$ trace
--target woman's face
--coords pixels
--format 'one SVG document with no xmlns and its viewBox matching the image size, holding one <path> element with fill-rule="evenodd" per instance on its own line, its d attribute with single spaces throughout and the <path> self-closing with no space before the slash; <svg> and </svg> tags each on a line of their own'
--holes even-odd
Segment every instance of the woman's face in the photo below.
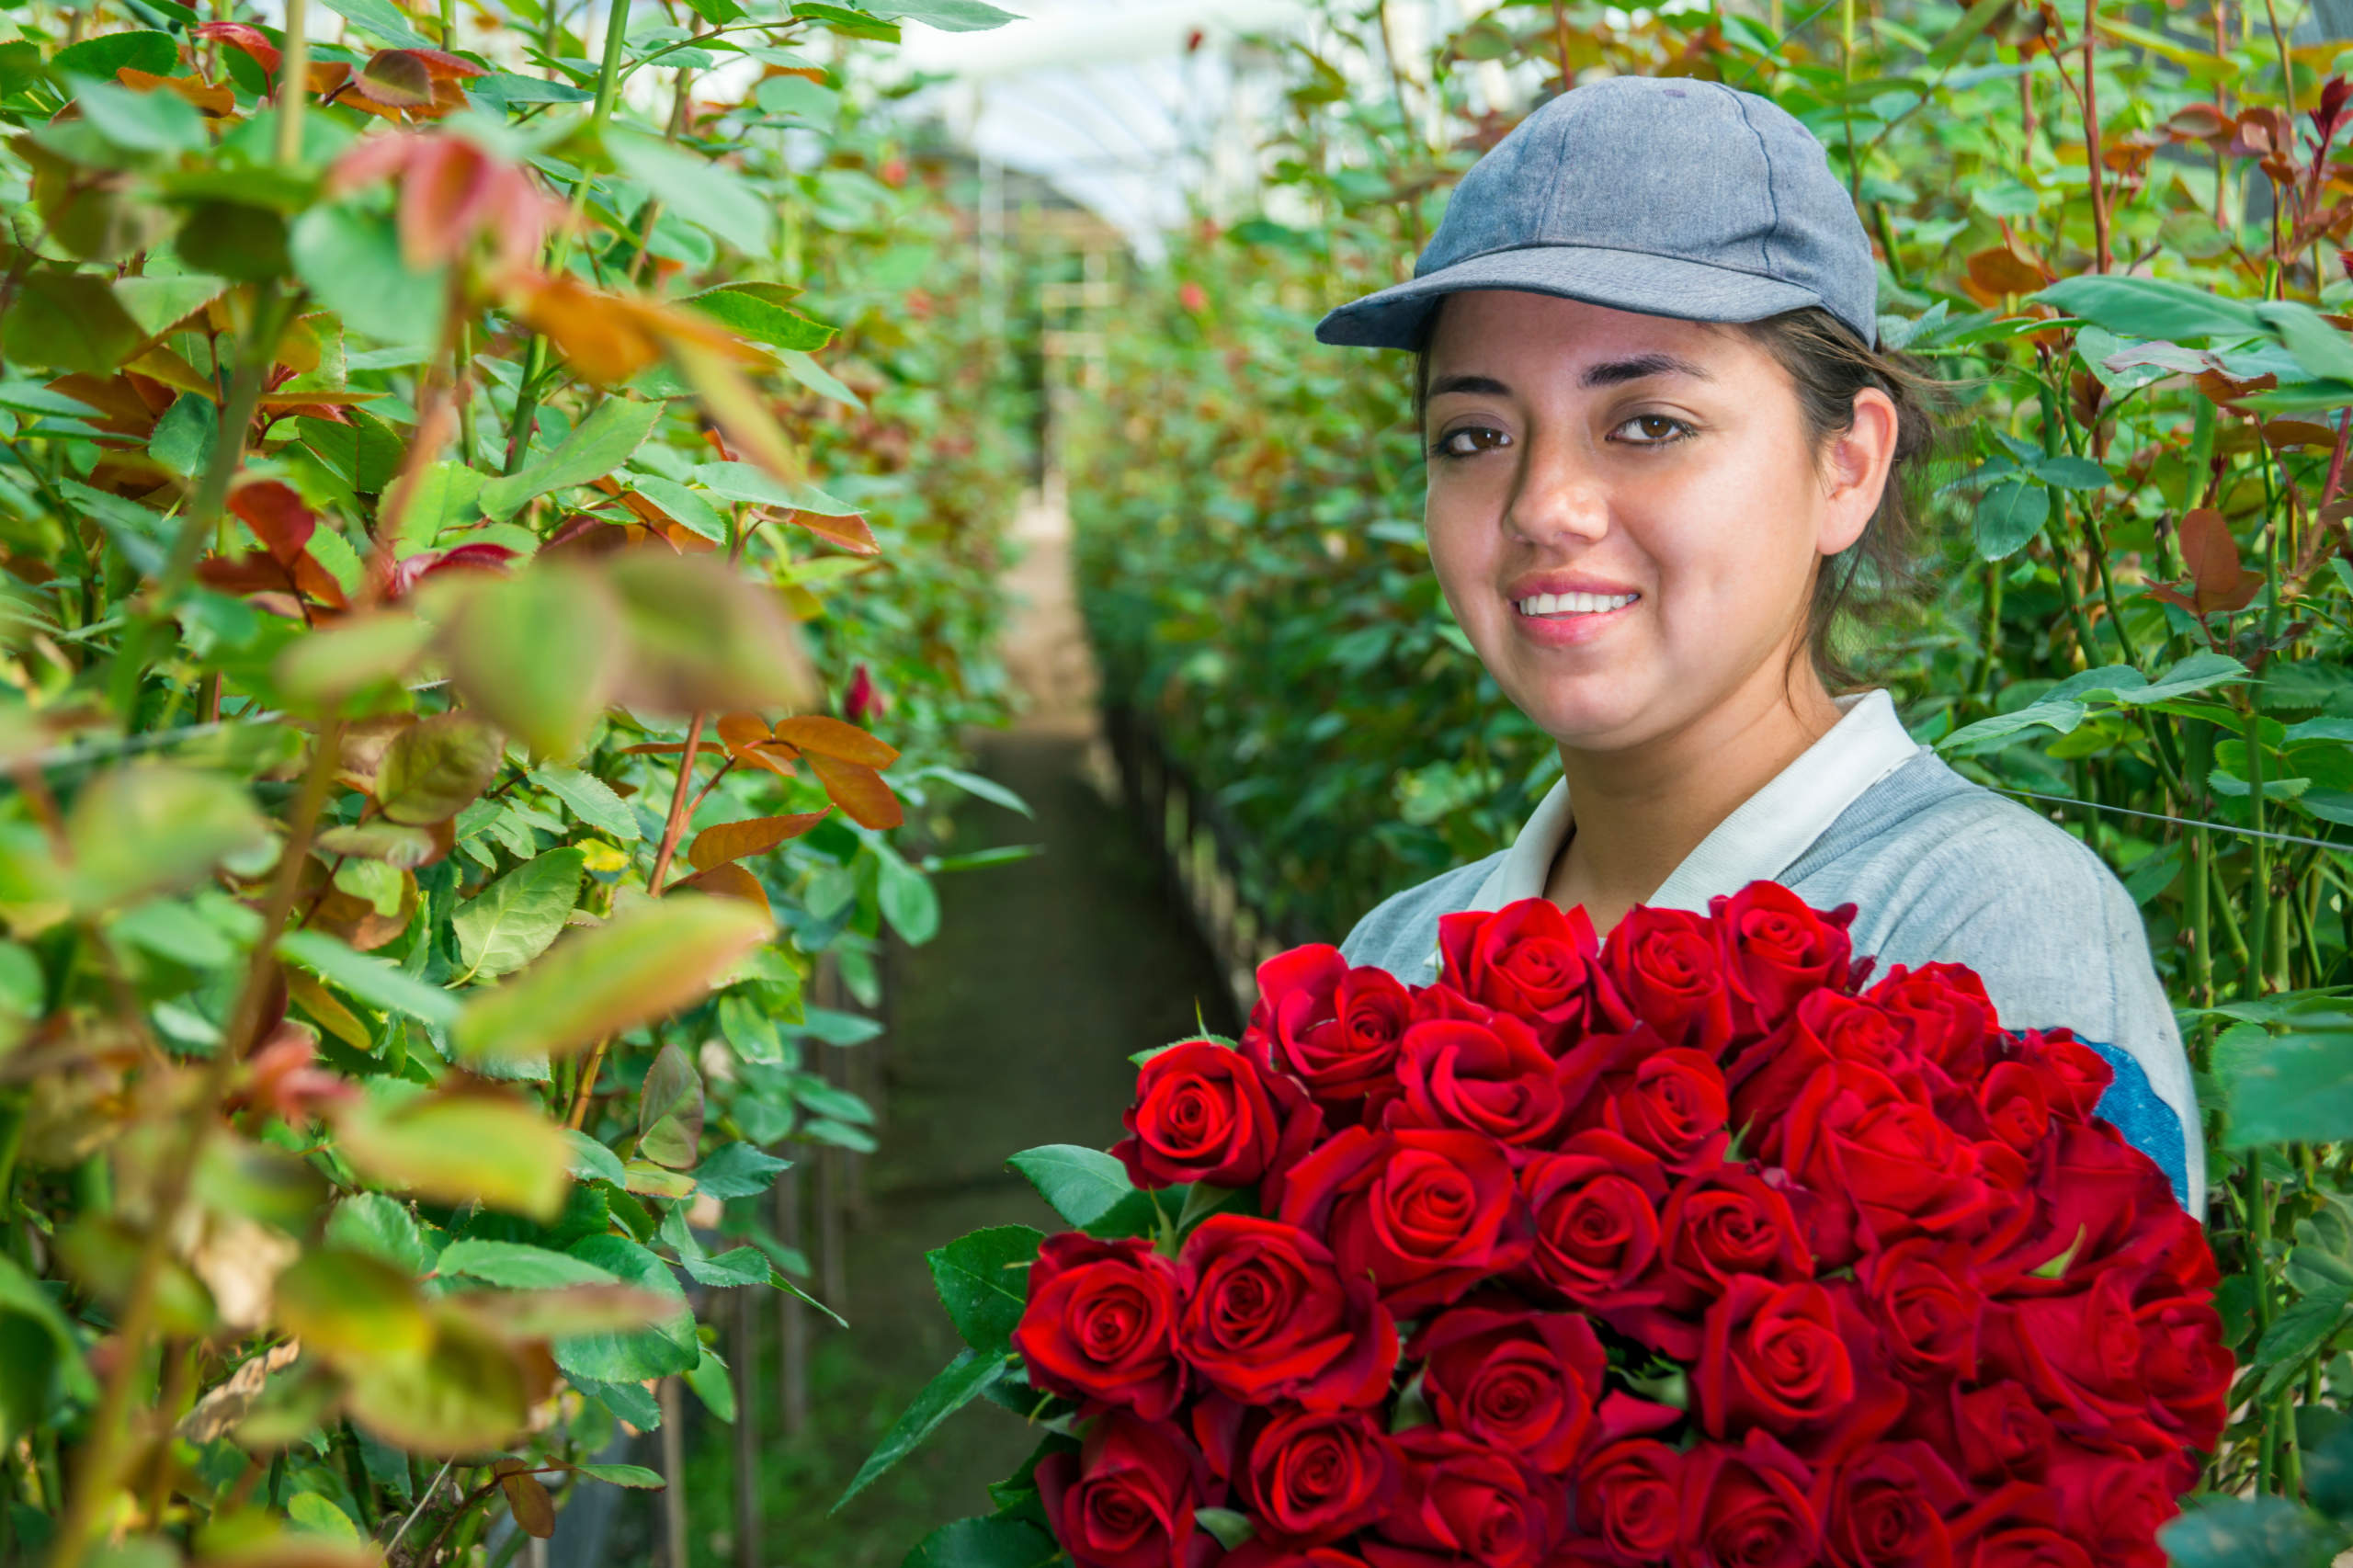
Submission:
<svg viewBox="0 0 2353 1568">
<path fill-rule="evenodd" d="M 1476 290 L 1449 296 L 1429 348 L 1427 532 L 1440 585 L 1473 647 L 1509 699 L 1560 744 L 1580 749 L 1613 750 L 1668 733 L 1731 700 L 1780 701 L 1781 668 L 1800 639 L 1815 562 L 1857 540 L 1878 503 L 1894 443 L 1894 405 L 1875 390 L 1859 397 L 1854 430 L 1816 451 L 1789 376 L 1765 350 L 1733 330 L 1518 291 Z"/>
</svg>

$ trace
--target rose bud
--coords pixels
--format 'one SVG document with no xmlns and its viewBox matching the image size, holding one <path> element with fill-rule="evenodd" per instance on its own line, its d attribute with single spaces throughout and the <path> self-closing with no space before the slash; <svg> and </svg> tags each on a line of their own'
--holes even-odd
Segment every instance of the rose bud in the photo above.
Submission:
<svg viewBox="0 0 2353 1568">
<path fill-rule="evenodd" d="M 1998 1039 L 1995 1010 L 1979 976 L 1964 965 L 1939 961 L 1914 968 L 1895 964 L 1865 993 L 1867 998 L 1890 1012 L 1911 1020 L 1914 1041 L 1922 1055 L 1959 1083 L 1973 1081 L 1983 1073 L 1988 1045 Z"/>
<path fill-rule="evenodd" d="M 1176 1325 L 1179 1304 L 1176 1268 L 1142 1237 L 1098 1241 L 1074 1232 L 1048 1237 L 1029 1270 L 1027 1307 L 1011 1337 L 1035 1387 L 1076 1401 L 1090 1414 L 1111 1406 L 1127 1407 L 1146 1420 L 1164 1420 L 1174 1411 L 1183 1390 L 1184 1368 L 1176 1354 Z"/>
<path fill-rule="evenodd" d="M 1722 1051 L 1731 1036 L 1731 1016 L 1721 942 L 1709 917 L 1688 911 L 1637 905 L 1623 916 L 1604 942 L 1599 965 L 1607 994 L 1622 1004 L 1619 1015 L 1597 1025 L 1621 1030 L 1638 1017 L 1651 1025 L 1669 1047 L 1695 1049 L 1713 1057 Z"/>
<path fill-rule="evenodd" d="M 1968 1238 L 1982 1233 L 1989 1220 L 1990 1187 L 1980 1176 L 1976 1146 L 1961 1141 L 1932 1108 L 1884 1074 L 1854 1062 L 1834 1062 L 1815 1073 L 1791 1108 L 1786 1131 L 1783 1163 L 1799 1183 L 1821 1199 L 1810 1234 L 1818 1267 L 1834 1268 L 1852 1260 L 1858 1248 L 1887 1245 L 1913 1234 Z"/>
<path fill-rule="evenodd" d="M 1753 1427 L 1771 1434 L 1819 1461 L 1828 1462 L 1877 1437 L 1902 1416 L 1905 1396 L 1876 1366 L 1873 1332 L 1856 1305 L 1850 1285 L 1779 1284 L 1745 1275 L 1733 1279 L 1724 1297 L 1706 1313 L 1702 1346 L 1692 1377 L 1695 1413 L 1710 1436 L 1721 1438 Z"/>
<path fill-rule="evenodd" d="M 1391 1128 L 1453 1129 L 1487 1135 L 1516 1153 L 1540 1144 L 1554 1133 L 1566 1108 L 1564 1064 L 1548 1056 L 1526 1024 L 1500 1013 L 1486 1022 L 1432 1020 L 1407 1028 L 1395 1058 L 1395 1096 L 1381 1102 L 1381 1124 Z"/>
<path fill-rule="evenodd" d="M 1696 1317 L 1722 1294 L 1735 1275 L 1751 1274 L 1786 1284 L 1812 1278 L 1815 1269 L 1803 1230 L 1787 1195 L 1763 1179 L 1751 1165 L 1722 1165 L 1688 1177 L 1672 1192 L 1660 1220 L 1667 1309 Z"/>
<path fill-rule="evenodd" d="M 1196 1509 L 1222 1502 L 1202 1454 L 1176 1429 L 1117 1411 L 1099 1418 L 1086 1433 L 1079 1454 L 1059 1451 L 1040 1461 L 1035 1472 L 1042 1505 L 1056 1539 L 1080 1568 L 1205 1568 L 1217 1557 L 1217 1542 L 1196 1522 Z"/>
<path fill-rule="evenodd" d="M 1516 1189 L 1508 1161 L 1498 1145 L 1473 1133 L 1437 1131 L 1372 1131 L 1360 1127 L 1345 1130 L 1294 1165 L 1279 1185 L 1278 1216 L 1283 1222 L 1323 1233 L 1344 1276 L 1370 1276 L 1391 1312 L 1406 1317 L 1457 1299 L 1482 1280 L 1510 1272 L 1527 1259 L 1532 1244 L 1527 1211 Z"/>
<path fill-rule="evenodd" d="M 1457 1434 L 1426 1426 L 1408 1429 L 1395 1439 L 1405 1459 L 1405 1478 L 1392 1508 L 1361 1549 L 1372 1568 L 1426 1568 L 1432 1555 L 1479 1563 L 1483 1568 L 1535 1568 L 1546 1559 L 1563 1532 L 1562 1488 L 1558 1481 L 1534 1478 L 1510 1456 Z"/>
<path fill-rule="evenodd" d="M 1557 1054 L 1589 1027 L 1600 946 L 1588 915 L 1581 906 L 1566 911 L 1542 898 L 1530 898 L 1491 912 L 1467 912 L 1441 916 L 1438 923 L 1445 982 L 1474 1003 L 1526 1020 L 1548 1051 Z"/>
<path fill-rule="evenodd" d="M 2012 1480 L 2042 1483 L 2057 1438 L 2054 1425 L 2021 1383 L 2006 1380 L 1964 1392 L 1956 1388 L 1952 1397 L 1958 1460 L 1972 1480 L 1990 1487 Z"/>
<path fill-rule="evenodd" d="M 1964 1246 L 1915 1238 L 1859 1260 L 1856 1274 L 1870 1316 L 1878 1325 L 1895 1369 L 1915 1381 L 1974 1378 L 1984 1301 L 1971 1252 Z"/>
<path fill-rule="evenodd" d="M 1136 1186 L 1149 1188 L 1198 1181 L 1228 1187 L 1245 1187 L 1289 1165 L 1313 1145 L 1321 1131 L 1321 1117 L 1300 1085 L 1280 1074 L 1264 1071 L 1240 1051 L 1207 1040 L 1180 1042 L 1153 1056 L 1139 1072 L 1138 1099 L 1122 1119 L 1131 1134 L 1112 1148 Z"/>
<path fill-rule="evenodd" d="M 2079 1544 L 2100 1568 L 2167 1568 L 2168 1555 L 2154 1542 L 2155 1532 L 2179 1511 L 2176 1495 L 2189 1485 L 2195 1471 L 2185 1457 L 2179 1466 L 2154 1465 L 2142 1457 L 2077 1452 L 2054 1458 L 2048 1481 L 2058 1495 L 2058 1528 Z"/>
<path fill-rule="evenodd" d="M 1335 948 L 1313 946 L 1289 950 L 1259 966 L 1260 996 L 1241 1045 L 1262 1067 L 1296 1077 L 1324 1110 L 1329 1126 L 1350 1125 L 1360 1119 L 1365 1096 L 1392 1084 L 1397 1049 L 1413 1014 L 1413 994 L 1388 972 L 1370 966 L 1349 969 Z"/>
<path fill-rule="evenodd" d="M 1305 1231 L 1272 1220 L 1216 1213 L 1202 1221 L 1186 1239 L 1176 1267 L 1184 1306 L 1177 1322 L 1176 1344 L 1203 1382 L 1246 1404 L 1287 1399 L 1315 1409 L 1375 1406 L 1386 1396 L 1400 1351 L 1397 1329 L 1368 1278 L 1341 1274 L 1329 1249 Z"/>
<path fill-rule="evenodd" d="M 1809 1494 L 1813 1478 L 1806 1466 L 1764 1432 L 1752 1430 L 1740 1448 L 1703 1442 L 1685 1455 L 1685 1506 L 1678 1562 L 1685 1568 L 1808 1568 L 1817 1561 L 1821 1532 Z"/>
<path fill-rule="evenodd" d="M 1711 897 L 1709 912 L 1723 949 L 1725 971 L 1735 1003 L 1736 1031 L 1755 1035 L 1768 1034 L 1790 1015 L 1800 996 L 1819 987 L 1847 988 L 1851 946 L 1847 932 L 1857 907 L 1847 903 L 1827 912 L 1814 910 L 1783 885 L 1758 879 L 1733 894 Z"/>
<path fill-rule="evenodd" d="M 1671 1561 L 1684 1506 L 1684 1456 L 1672 1447 L 1653 1439 L 1631 1439 L 1600 1448 L 1579 1467 L 1575 1478 L 1575 1527 L 1581 1535 L 1596 1538 L 1613 1554 L 1605 1560 L 1626 1564 L 1655 1564 Z"/>
<path fill-rule="evenodd" d="M 1534 1155 L 1519 1173 L 1519 1186 L 1532 1214 L 1536 1232 L 1530 1270 L 1538 1279 L 1579 1305 L 1604 1313 L 1629 1306 L 1655 1305 L 1661 1295 L 1655 1285 L 1637 1290 L 1658 1252 L 1658 1206 L 1666 1197 L 1666 1178 L 1657 1160 L 1614 1133 L 1597 1130 L 1575 1134 L 1558 1153 Z"/>
<path fill-rule="evenodd" d="M 1535 1312 L 1514 1304 L 1488 1305 L 1474 1302 L 1448 1310 L 1427 1321 L 1416 1335 L 1408 1355 L 1425 1363 L 1423 1390 L 1440 1426 L 1518 1456 L 1531 1468 L 1554 1475 L 1566 1473 L 1588 1436 L 1608 1369 L 1607 1357 L 1588 1323 L 1579 1315 Z"/>
<path fill-rule="evenodd" d="M 1948 1568 L 1954 1557 L 1949 1520 L 1961 1514 L 1972 1497 L 1968 1490 L 1927 1445 L 1915 1441 L 1870 1447 L 1817 1482 L 1813 1501 L 1824 1528 L 1826 1560 L 1836 1568 Z"/>
<path fill-rule="evenodd" d="M 1597 1126 L 1622 1136 L 1678 1176 L 1716 1166 L 1729 1145 L 1728 1100 L 1722 1072 L 1713 1060 L 1698 1051 L 1667 1048 L 1648 1026 L 1638 1024 L 1629 1034 L 1594 1038 L 1582 1051 L 1596 1053 L 1598 1077 L 1571 1122 L 1580 1130 Z"/>
<path fill-rule="evenodd" d="M 1370 1415 L 1360 1411 L 1292 1411 L 1253 1417 L 1256 1427 L 1234 1481 L 1262 1539 L 1304 1546 L 1330 1543 L 1380 1520 L 1401 1485 L 1402 1464 L 1394 1442 Z"/>
</svg>

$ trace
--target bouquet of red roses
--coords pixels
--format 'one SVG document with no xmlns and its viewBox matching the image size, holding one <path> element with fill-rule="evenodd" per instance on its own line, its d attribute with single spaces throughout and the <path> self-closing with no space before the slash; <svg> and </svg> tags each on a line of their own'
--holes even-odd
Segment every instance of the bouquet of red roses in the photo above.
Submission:
<svg viewBox="0 0 2353 1568">
<path fill-rule="evenodd" d="M 942 1297 L 971 1345 L 883 1442 L 853 1492 L 963 1403 L 984 1392 L 1049 1429 L 1029 1467 L 995 1491 L 998 1515 L 950 1527 L 917 1551 L 922 1561 L 1036 1564 L 1059 1543 L 1081 1568 L 1403 1568 L 1674 1564 L 1681 1568 L 2163 1568 L 2154 1538 L 2222 1431 L 2233 1365 L 2211 1297 L 2218 1276 L 2206 1242 L 2154 1163 L 2093 1113 L 2111 1070 L 2066 1030 L 2006 1032 L 1975 974 L 1957 964 L 1873 971 L 1849 951 L 1850 904 L 1825 913 L 1762 881 L 1698 914 L 1638 906 L 1600 943 L 1585 914 L 1536 900 L 1443 920 L 1441 980 L 1420 989 L 1312 946 L 1269 960 L 1244 1040 L 1191 1039 L 1141 1056 L 1138 1096 L 1111 1154 L 1057 1145 L 1014 1158 L 1074 1231 L 987 1230 L 931 1256 Z"/>
</svg>

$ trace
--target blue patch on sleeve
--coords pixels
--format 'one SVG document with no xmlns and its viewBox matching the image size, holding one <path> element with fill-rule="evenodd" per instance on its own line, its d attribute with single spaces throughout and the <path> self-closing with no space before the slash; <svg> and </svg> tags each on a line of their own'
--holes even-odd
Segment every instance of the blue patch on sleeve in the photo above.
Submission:
<svg viewBox="0 0 2353 1568">
<path fill-rule="evenodd" d="M 2139 1062 L 2124 1050 L 2091 1040 L 2081 1040 L 2103 1057 L 2114 1069 L 2114 1080 L 2096 1107 L 2096 1113 L 2112 1123 L 2130 1143 L 2148 1155 L 2165 1175 L 2179 1203 L 2188 1208 L 2186 1139 L 2177 1112 L 2154 1094 Z"/>
</svg>

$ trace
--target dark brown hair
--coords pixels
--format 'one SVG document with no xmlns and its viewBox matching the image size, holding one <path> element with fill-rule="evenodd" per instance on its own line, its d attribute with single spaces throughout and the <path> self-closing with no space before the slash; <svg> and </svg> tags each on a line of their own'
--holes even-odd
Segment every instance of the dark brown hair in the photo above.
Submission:
<svg viewBox="0 0 2353 1568">
<path fill-rule="evenodd" d="M 1825 687 L 1835 695 L 1862 685 L 1863 675 L 1833 646 L 1832 634 L 1842 617 L 1865 625 L 1880 623 L 1926 591 L 1922 498 L 1927 471 L 1940 439 L 1941 385 L 1906 355 L 1870 348 L 1824 309 L 1810 307 L 1730 327 L 1765 349 L 1790 377 L 1816 451 L 1852 426 L 1855 398 L 1874 386 L 1892 399 L 1899 417 L 1895 451 L 1880 505 L 1854 545 L 1816 566 L 1802 646 Z M 1415 348 L 1415 405 L 1417 426 L 1426 416 L 1430 341 L 1440 311 L 1432 310 Z"/>
</svg>

